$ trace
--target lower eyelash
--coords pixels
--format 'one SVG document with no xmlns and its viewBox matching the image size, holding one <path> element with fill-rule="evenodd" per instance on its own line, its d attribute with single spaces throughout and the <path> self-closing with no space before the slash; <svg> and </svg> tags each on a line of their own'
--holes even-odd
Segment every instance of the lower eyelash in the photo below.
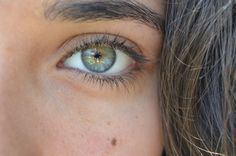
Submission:
<svg viewBox="0 0 236 156">
<path fill-rule="evenodd" d="M 105 76 L 97 74 L 88 73 L 81 71 L 79 71 L 79 74 L 82 74 L 83 78 L 83 82 L 84 81 L 88 82 L 86 83 L 99 84 L 99 88 L 101 89 L 105 86 L 107 86 L 111 88 L 112 89 L 118 89 L 123 88 L 128 92 L 135 87 L 134 83 L 137 77 L 137 74 L 143 71 L 140 69 L 133 69 L 133 70 L 123 75 L 107 76 Z"/>
</svg>

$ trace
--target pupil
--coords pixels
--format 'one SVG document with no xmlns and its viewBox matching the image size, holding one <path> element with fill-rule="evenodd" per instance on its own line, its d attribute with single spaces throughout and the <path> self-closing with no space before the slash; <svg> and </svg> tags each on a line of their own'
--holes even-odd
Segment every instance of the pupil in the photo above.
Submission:
<svg viewBox="0 0 236 156">
<path fill-rule="evenodd" d="M 97 51 L 95 55 L 94 54 L 95 59 L 98 59 L 96 60 L 101 59 L 102 55 L 98 52 Z"/>
</svg>

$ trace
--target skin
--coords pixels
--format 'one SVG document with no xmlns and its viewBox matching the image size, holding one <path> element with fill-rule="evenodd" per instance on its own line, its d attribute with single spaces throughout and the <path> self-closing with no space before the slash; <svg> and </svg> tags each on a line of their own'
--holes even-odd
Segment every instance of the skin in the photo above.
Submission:
<svg viewBox="0 0 236 156">
<path fill-rule="evenodd" d="M 43 14 L 45 6 L 45 1 L 35 0 L 0 0 L 0 17 L 1 21 L 0 28 L 0 155 L 9 156 L 130 156 L 160 156 L 163 149 L 163 135 L 161 121 L 160 106 L 157 98 L 158 90 L 157 61 L 161 50 L 162 40 L 162 33 L 154 29 L 143 24 L 132 21 L 124 21 L 120 20 L 110 21 L 85 22 L 77 23 L 46 20 Z M 135 75 L 136 79 L 130 84 L 126 84 L 128 90 L 123 87 L 111 89 L 107 84 L 101 90 L 99 84 L 86 82 L 76 72 L 66 69 L 59 70 L 56 65 L 67 52 L 62 50 L 61 45 L 69 39 L 80 34 L 94 32 L 114 34 L 119 34 L 129 39 L 137 44 L 147 58 L 152 60 L 144 66 L 142 72 Z M 164 14 L 164 5 L 162 0 L 140 0 L 140 1 L 160 14 Z"/>
</svg>

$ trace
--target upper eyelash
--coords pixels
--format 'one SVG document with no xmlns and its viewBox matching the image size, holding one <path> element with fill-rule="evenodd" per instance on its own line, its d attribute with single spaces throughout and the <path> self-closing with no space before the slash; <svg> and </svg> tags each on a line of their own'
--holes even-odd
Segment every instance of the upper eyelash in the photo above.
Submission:
<svg viewBox="0 0 236 156">
<path fill-rule="evenodd" d="M 112 36 L 113 40 L 112 38 L 111 40 L 111 35 L 105 34 L 104 33 L 101 37 L 101 34 L 96 34 L 94 38 L 94 34 L 92 37 L 89 37 L 80 41 L 80 42 L 76 47 L 74 50 L 74 53 L 82 49 L 85 49 L 91 47 L 92 45 L 97 46 L 103 45 L 105 44 L 112 47 L 114 49 L 122 50 L 124 52 L 129 56 L 139 63 L 143 64 L 149 62 L 149 60 L 142 54 L 138 54 L 140 53 L 133 49 L 135 48 L 125 44 L 129 40 L 119 37 L 119 35 L 116 35 Z"/>
</svg>

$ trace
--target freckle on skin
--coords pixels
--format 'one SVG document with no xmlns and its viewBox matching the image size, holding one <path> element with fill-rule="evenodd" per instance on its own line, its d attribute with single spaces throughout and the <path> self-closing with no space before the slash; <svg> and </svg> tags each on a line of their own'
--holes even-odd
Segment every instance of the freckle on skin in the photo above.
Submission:
<svg viewBox="0 0 236 156">
<path fill-rule="evenodd" d="M 115 138 L 113 138 L 111 142 L 112 147 L 113 146 L 116 146 L 117 144 L 117 139 Z"/>
</svg>

